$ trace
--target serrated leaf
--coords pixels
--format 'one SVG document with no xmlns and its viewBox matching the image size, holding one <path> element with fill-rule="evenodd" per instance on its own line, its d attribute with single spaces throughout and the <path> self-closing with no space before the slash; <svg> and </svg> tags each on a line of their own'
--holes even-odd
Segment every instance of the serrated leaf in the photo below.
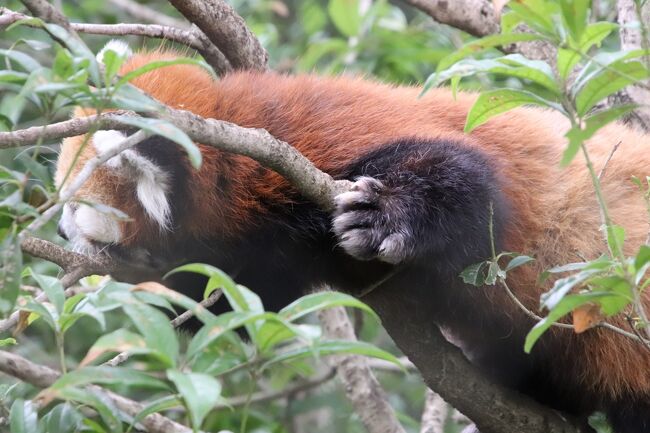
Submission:
<svg viewBox="0 0 650 433">
<path fill-rule="evenodd" d="M 199 430 L 204 419 L 219 401 L 221 394 L 221 383 L 214 378 L 208 375 L 200 373 L 184 373 L 177 370 L 167 370 L 167 377 L 173 382 L 180 394 L 190 414 L 191 423 L 195 431 Z"/>
<path fill-rule="evenodd" d="M 164 137 L 174 142 L 182 147 L 187 154 L 190 162 L 195 169 L 200 168 L 202 160 L 202 155 L 197 145 L 188 137 L 186 133 L 172 124 L 164 120 L 138 117 L 132 116 L 116 116 L 115 119 L 121 123 L 128 125 L 135 126 L 153 134 Z"/>
<path fill-rule="evenodd" d="M 561 107 L 554 103 L 544 99 L 539 96 L 527 91 L 512 89 L 499 89 L 482 93 L 478 98 L 468 113 L 465 129 L 465 133 L 469 133 L 475 128 L 483 124 L 493 117 L 517 107 L 528 104 L 553 108 L 562 111 Z"/>
<path fill-rule="evenodd" d="M 485 282 L 485 273 L 483 272 L 483 268 L 488 265 L 489 262 L 485 261 L 471 265 L 463 270 L 460 275 L 460 276 L 465 283 L 475 286 L 482 286 Z"/>
</svg>

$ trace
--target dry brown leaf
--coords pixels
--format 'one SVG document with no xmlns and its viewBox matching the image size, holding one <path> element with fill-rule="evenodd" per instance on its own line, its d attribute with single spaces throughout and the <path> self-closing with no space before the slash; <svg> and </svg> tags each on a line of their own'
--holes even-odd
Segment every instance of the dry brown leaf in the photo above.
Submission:
<svg viewBox="0 0 650 433">
<path fill-rule="evenodd" d="M 581 306 L 573 310 L 572 314 L 573 318 L 574 331 L 578 334 L 592 328 L 600 323 L 604 318 L 600 308 L 597 304 L 590 303 Z"/>
</svg>

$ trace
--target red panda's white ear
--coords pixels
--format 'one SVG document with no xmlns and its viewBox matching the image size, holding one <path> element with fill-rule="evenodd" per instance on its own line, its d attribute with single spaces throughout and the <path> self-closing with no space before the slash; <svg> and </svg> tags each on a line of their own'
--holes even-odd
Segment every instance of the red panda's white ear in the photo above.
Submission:
<svg viewBox="0 0 650 433">
<path fill-rule="evenodd" d="M 130 58 L 133 54 L 133 52 L 127 43 L 116 39 L 112 39 L 100 50 L 96 56 L 97 61 L 103 64 L 104 55 L 108 50 L 115 52 L 117 55 L 126 59 Z"/>
<path fill-rule="evenodd" d="M 139 153 L 135 147 L 124 151 L 107 161 L 106 165 L 117 174 L 127 178 L 135 184 L 136 194 L 141 205 L 149 217 L 155 221 L 162 230 L 171 230 L 171 208 L 168 197 L 168 192 L 170 188 L 170 177 L 164 170 L 148 158 Z M 100 130 L 95 133 L 92 138 L 93 144 L 99 155 L 113 148 L 126 138 L 126 134 L 116 130 Z"/>
</svg>

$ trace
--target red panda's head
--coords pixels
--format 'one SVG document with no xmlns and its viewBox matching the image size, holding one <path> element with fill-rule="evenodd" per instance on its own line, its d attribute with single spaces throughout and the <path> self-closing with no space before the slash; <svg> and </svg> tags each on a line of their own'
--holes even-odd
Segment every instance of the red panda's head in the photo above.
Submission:
<svg viewBox="0 0 650 433">
<path fill-rule="evenodd" d="M 174 229 L 174 193 L 184 193 L 176 188 L 180 184 L 187 185 L 191 172 L 181 150 L 167 140 L 154 136 L 113 158 L 94 172 L 91 177 L 75 195 L 74 200 L 65 205 L 59 227 L 59 233 L 71 241 L 73 249 L 82 252 L 95 252 L 109 244 L 132 245 L 155 244 L 168 237 Z M 209 116 L 216 102 L 214 81 L 208 73 L 195 66 L 185 65 L 174 65 L 151 71 L 134 79 L 132 83 L 156 99 L 175 108 L 186 109 L 204 116 Z M 89 136 L 70 137 L 63 140 L 57 166 L 55 179 L 57 186 L 65 188 L 75 177 L 88 160 L 120 143 L 127 136 L 126 132 L 114 130 L 100 130 Z M 97 56 L 101 60 L 105 49 L 109 49 L 128 57 L 120 71 L 123 75 L 155 60 L 168 60 L 178 57 L 177 53 L 158 51 L 132 54 L 126 45 L 117 41 L 111 41 Z M 82 117 L 95 113 L 90 109 L 76 108 L 73 117 Z M 128 215 L 128 219 L 119 218 L 117 212 L 110 212 L 111 207 Z"/>
</svg>

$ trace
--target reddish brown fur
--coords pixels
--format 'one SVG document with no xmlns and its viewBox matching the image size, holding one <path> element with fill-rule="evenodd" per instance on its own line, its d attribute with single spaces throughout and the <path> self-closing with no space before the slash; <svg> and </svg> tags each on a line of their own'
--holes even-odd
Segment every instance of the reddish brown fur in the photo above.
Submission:
<svg viewBox="0 0 650 433">
<path fill-rule="evenodd" d="M 466 115 L 475 98 L 473 94 L 460 94 L 455 101 L 447 89 L 434 89 L 418 100 L 420 89 L 415 87 L 397 87 L 359 78 L 304 75 L 286 76 L 268 72 L 236 72 L 214 82 L 206 72 L 192 66 L 179 65 L 153 71 L 134 80 L 134 84 L 164 103 L 209 117 L 225 120 L 247 127 L 267 129 L 272 135 L 293 145 L 323 171 L 335 173 L 346 163 L 376 146 L 403 137 L 458 139 L 480 149 L 498 165 L 503 190 L 513 206 L 514 215 L 507 232 L 505 249 L 535 256 L 537 265 L 520 271 L 508 278 L 517 296 L 530 308 L 536 311 L 543 288 L 536 284 L 538 272 L 551 266 L 599 256 L 605 250 L 599 213 L 592 185 L 581 155 L 565 170 L 558 165 L 567 141 L 563 136 L 570 126 L 560 114 L 536 109 L 520 108 L 493 119 L 468 136 L 463 133 Z M 249 215 L 258 208 L 260 198 L 273 201 L 288 200 L 286 192 L 291 187 L 276 173 L 259 170 L 258 164 L 245 157 L 226 155 L 212 147 L 201 146 L 205 164 L 191 179 L 192 190 L 202 192 L 192 196 L 188 214 L 199 223 L 187 222 L 185 228 L 190 234 L 228 233 L 233 235 L 246 229 Z M 585 388 L 612 397 L 625 394 L 650 395 L 650 353 L 636 342 L 599 328 L 577 336 L 566 330 L 553 330 L 553 337 L 565 351 L 551 356 L 552 369 L 580 379 Z M 622 142 L 607 168 L 603 188 L 614 221 L 625 227 L 627 235 L 626 254 L 634 254 L 648 234 L 647 212 L 640 194 L 630 180 L 631 176 L 645 177 L 650 167 L 647 136 L 619 124 L 613 124 L 600 131 L 588 144 L 596 170 L 601 170 L 614 144 Z M 103 171 L 98 171 L 80 195 L 89 196 L 126 211 L 138 221 L 143 221 L 141 210 L 134 206 L 133 194 Z M 131 223 L 125 225 L 131 243 L 135 244 L 158 235 L 154 229 Z M 492 307 L 501 313 L 516 316 L 520 313 L 508 298 L 497 290 L 492 290 Z M 65 140 L 59 163 L 59 172 L 69 166 L 82 138 L 78 137 Z M 156 59 L 174 57 L 173 53 L 136 54 L 123 69 L 123 73 Z M 227 202 L 217 193 L 214 174 L 228 170 L 232 191 Z M 82 162 L 94 153 L 90 145 L 82 154 Z M 611 321 L 624 328 L 629 327 L 621 317 Z M 226 168 L 222 161 L 227 157 L 230 162 Z M 644 302 L 650 307 L 646 293 Z"/>
</svg>

